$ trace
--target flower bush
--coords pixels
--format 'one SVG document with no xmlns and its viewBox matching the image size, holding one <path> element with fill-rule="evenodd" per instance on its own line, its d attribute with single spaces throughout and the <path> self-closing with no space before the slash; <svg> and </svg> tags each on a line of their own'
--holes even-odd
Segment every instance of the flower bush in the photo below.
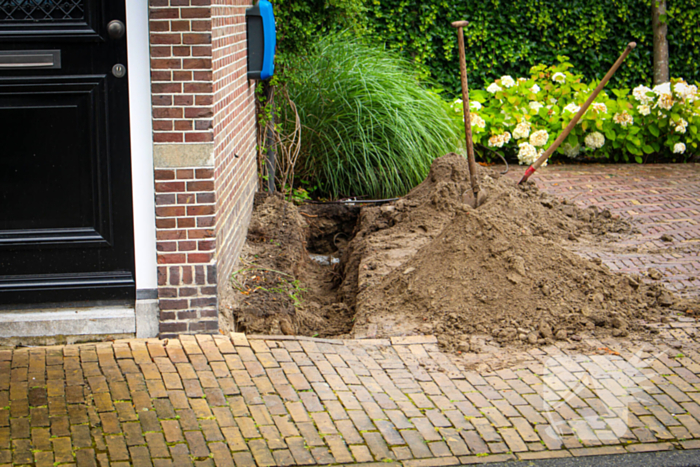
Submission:
<svg viewBox="0 0 700 467">
<path fill-rule="evenodd" d="M 657 160 L 685 160 L 699 153 L 700 101 L 697 84 L 690 84 L 681 79 L 673 79 L 669 82 L 652 88 L 642 85 L 631 89 L 604 89 L 598 96 L 554 155 L 583 159 L 605 159 L 643 162 L 651 155 Z M 510 76 L 504 76 L 490 84 L 485 90 L 470 91 L 470 109 L 473 137 L 477 152 L 486 160 L 492 159 L 490 152 L 500 148 L 517 157 L 521 164 L 530 164 L 559 136 L 599 82 L 583 83 L 581 75 L 573 74 L 567 57 L 558 57 L 559 63 L 553 66 L 538 65 L 531 68 L 531 77 L 514 79 Z M 452 103 L 456 122 L 462 125 L 462 101 L 458 99 Z"/>
</svg>

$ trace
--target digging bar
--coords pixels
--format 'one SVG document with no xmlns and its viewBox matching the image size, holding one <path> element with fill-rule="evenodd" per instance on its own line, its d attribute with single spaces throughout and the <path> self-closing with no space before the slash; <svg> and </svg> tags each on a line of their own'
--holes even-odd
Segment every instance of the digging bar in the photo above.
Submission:
<svg viewBox="0 0 700 467">
<path fill-rule="evenodd" d="M 479 188 L 477 176 L 477 167 L 475 161 L 471 125 L 467 75 L 466 64 L 466 59 L 463 29 L 469 24 L 468 21 L 456 21 L 451 23 L 452 27 L 457 29 L 459 53 L 462 93 L 464 120 L 466 139 L 466 144 L 469 172 L 473 198 L 468 196 L 466 202 L 475 208 L 482 204 L 484 197 Z"/>
<path fill-rule="evenodd" d="M 553 143 L 526 171 L 519 184 L 526 182 L 531 175 L 546 161 L 568 136 L 572 130 L 607 83 L 628 55 L 636 46 L 636 42 L 630 42 L 624 51 L 598 85 L 567 126 Z"/>
</svg>

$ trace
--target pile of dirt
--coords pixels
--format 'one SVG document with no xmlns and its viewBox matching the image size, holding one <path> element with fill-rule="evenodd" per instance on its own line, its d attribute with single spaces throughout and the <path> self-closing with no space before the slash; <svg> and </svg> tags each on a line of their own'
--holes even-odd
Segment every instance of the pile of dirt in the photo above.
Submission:
<svg viewBox="0 0 700 467">
<path fill-rule="evenodd" d="M 352 313 L 348 306 L 338 302 L 335 291 L 340 280 L 336 264 L 322 264 L 311 259 L 307 250 L 307 240 L 312 239 L 314 249 L 325 254 L 332 244 L 347 243 L 348 234 L 339 236 L 334 221 L 348 216 L 355 220 L 356 215 L 340 206 L 320 209 L 322 215 L 302 213 L 295 205 L 284 200 L 282 196 L 259 193 L 256 197 L 253 214 L 240 260 L 240 267 L 231 277 L 232 292 L 226 301 L 223 328 L 254 334 L 281 335 L 333 336 L 346 333 L 351 329 Z M 310 238 L 310 227 L 304 216 L 308 219 L 320 218 L 313 229 L 314 235 Z"/>
<path fill-rule="evenodd" d="M 356 337 L 422 334 L 435 334 L 446 349 L 472 351 L 469 337 L 474 334 L 489 335 L 500 344 L 543 344 L 558 339 L 580 339 L 582 334 L 593 333 L 597 336 L 626 336 L 631 332 L 643 332 L 638 320 L 655 321 L 672 309 L 685 311 L 690 305 L 659 286 L 648 286 L 637 277 L 613 273 L 600 263 L 583 258 L 570 251 L 580 246 L 631 232 L 630 224 L 594 207 L 582 210 L 539 191 L 533 183 L 520 186 L 488 169 L 480 170 L 481 187 L 488 195 L 487 202 L 475 210 L 463 202 L 463 193 L 470 189 L 467 164 L 463 157 L 451 154 L 435 160 L 427 179 L 404 198 L 389 205 L 362 209 L 357 232 L 344 255 L 344 281 L 341 287 L 341 299 L 355 310 L 355 323 L 351 334 Z"/>
<path fill-rule="evenodd" d="M 481 168 L 479 177 L 487 202 L 475 209 L 464 203 L 463 194 L 470 190 L 467 161 L 461 156 L 450 154 L 435 160 L 425 181 L 402 199 L 376 206 L 306 205 L 299 208 L 277 196 L 258 195 L 239 270 L 232 277 L 233 295 L 227 328 L 257 334 L 293 334 L 315 336 L 381 337 L 420 334 L 436 335 L 445 350 L 480 352 L 480 342 L 488 341 L 490 345 L 539 345 L 557 340 L 578 341 L 585 337 L 645 337 L 644 322 L 656 322 L 671 311 L 699 310 L 697 303 L 685 301 L 658 285 L 645 284 L 640 277 L 612 273 L 602 262 L 589 260 L 573 252 L 578 248 L 589 250 L 632 233 L 632 225 L 594 207 L 582 209 L 539 191 L 532 182 L 521 186 L 489 169 Z"/>
</svg>

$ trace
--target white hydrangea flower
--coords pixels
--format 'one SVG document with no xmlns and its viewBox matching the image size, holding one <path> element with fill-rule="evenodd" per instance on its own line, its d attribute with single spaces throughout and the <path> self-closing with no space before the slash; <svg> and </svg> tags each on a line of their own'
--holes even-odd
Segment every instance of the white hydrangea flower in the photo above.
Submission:
<svg viewBox="0 0 700 467">
<path fill-rule="evenodd" d="M 463 112 L 463 100 L 461 99 L 456 99 L 452 102 L 451 107 L 456 113 Z"/>
<path fill-rule="evenodd" d="M 665 94 L 660 94 L 657 102 L 654 107 L 655 108 L 659 107 L 665 110 L 671 110 L 674 104 L 674 100 L 672 94 L 668 93 L 669 94 L 663 93 Z"/>
<path fill-rule="evenodd" d="M 599 114 L 602 113 L 607 113 L 607 108 L 605 104 L 601 103 L 593 103 L 591 106 L 591 108 Z"/>
<path fill-rule="evenodd" d="M 671 89 L 670 82 L 666 82 L 658 85 L 653 88 L 652 91 L 659 96 L 663 94 L 672 94 Z"/>
<path fill-rule="evenodd" d="M 686 127 L 688 126 L 688 122 L 685 120 L 681 118 L 679 122 L 676 124 L 675 131 L 679 133 L 685 133 L 686 131 Z"/>
<path fill-rule="evenodd" d="M 680 142 L 678 143 L 676 143 L 673 148 L 673 153 L 682 154 L 685 152 L 686 148 L 685 144 Z"/>
<path fill-rule="evenodd" d="M 614 118 L 613 116 L 613 121 L 623 127 L 626 127 L 633 124 L 633 118 L 628 112 L 624 111 L 621 113 L 615 113 Z"/>
<path fill-rule="evenodd" d="M 483 129 L 485 128 L 485 123 L 484 119 L 477 114 L 473 113 L 470 113 L 471 119 L 470 117 L 472 127 L 477 127 Z"/>
<path fill-rule="evenodd" d="M 683 99 L 692 102 L 696 99 L 697 93 L 697 86 L 693 85 L 688 85 L 685 81 L 680 81 L 674 85 L 674 91 Z"/>
<path fill-rule="evenodd" d="M 565 143 L 562 147 L 563 150 L 565 155 L 570 158 L 576 158 L 580 153 L 581 148 L 580 145 L 572 146 L 568 143 Z"/>
<path fill-rule="evenodd" d="M 524 122 L 519 123 L 513 131 L 513 138 L 518 139 L 528 138 L 530 132 L 531 126 L 527 121 L 522 121 Z"/>
<path fill-rule="evenodd" d="M 475 111 L 481 110 L 482 106 L 482 105 L 480 102 L 476 101 L 470 101 L 470 110 L 477 110 Z"/>
<path fill-rule="evenodd" d="M 538 154 L 536 148 L 527 142 L 519 143 L 519 151 L 517 156 L 520 164 L 524 164 L 529 165 L 533 164 L 538 158 Z"/>
<path fill-rule="evenodd" d="M 569 112 L 576 114 L 580 109 L 580 106 L 579 106 L 574 103 L 571 103 L 566 106 L 565 106 L 563 110 Z"/>
<path fill-rule="evenodd" d="M 648 104 L 654 99 L 646 94 L 650 93 L 653 90 L 643 85 L 639 85 L 633 89 L 633 94 L 634 98 L 642 104 Z"/>
<path fill-rule="evenodd" d="M 502 91 L 502 88 L 496 84 L 495 82 L 488 86 L 486 90 L 490 93 L 492 93 L 492 94 L 497 92 Z"/>
<path fill-rule="evenodd" d="M 543 104 L 539 102 L 535 101 L 530 101 L 529 104 L 530 109 L 535 110 L 537 113 L 543 106 Z"/>
<path fill-rule="evenodd" d="M 587 135 L 584 141 L 587 147 L 594 149 L 600 148 L 605 144 L 605 139 L 603 135 L 599 132 L 594 132 Z"/>
<path fill-rule="evenodd" d="M 536 84 L 534 84 L 530 89 L 531 92 L 536 93 L 540 92 L 541 88 Z"/>
<path fill-rule="evenodd" d="M 646 104 L 642 104 L 637 107 L 638 112 L 642 115 L 645 116 L 649 115 L 651 111 L 651 108 Z"/>
<path fill-rule="evenodd" d="M 530 144 L 536 147 L 544 146 L 547 142 L 549 136 L 546 130 L 538 130 L 531 134 L 529 140 Z"/>
<path fill-rule="evenodd" d="M 489 138 L 488 142 L 488 146 L 501 148 L 505 144 L 509 142 L 511 138 L 510 132 L 506 132 L 499 135 L 494 135 Z"/>
<path fill-rule="evenodd" d="M 552 98 L 551 97 L 549 101 L 551 104 L 555 104 L 557 103 L 557 99 L 553 97 Z"/>
<path fill-rule="evenodd" d="M 515 85 L 515 81 L 514 80 L 511 76 L 507 75 L 501 77 L 501 83 L 504 87 L 509 88 Z"/>
<path fill-rule="evenodd" d="M 552 80 L 557 83 L 562 84 L 566 82 L 566 76 L 564 73 L 560 72 L 556 72 L 552 77 Z"/>
</svg>

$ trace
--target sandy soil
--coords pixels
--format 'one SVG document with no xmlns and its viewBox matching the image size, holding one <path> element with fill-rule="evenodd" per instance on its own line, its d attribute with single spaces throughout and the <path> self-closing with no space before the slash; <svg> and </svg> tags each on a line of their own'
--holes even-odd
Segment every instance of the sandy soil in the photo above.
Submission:
<svg viewBox="0 0 700 467">
<path fill-rule="evenodd" d="M 633 231 L 630 223 L 593 208 L 581 209 L 540 192 L 533 183 L 521 186 L 489 169 L 480 169 L 481 188 L 487 195 L 486 203 L 474 209 L 464 202 L 464 193 L 470 190 L 467 164 L 463 158 L 453 154 L 436 159 L 426 180 L 400 200 L 378 206 L 308 205 L 299 208 L 274 195 L 258 198 L 239 271 L 233 275 L 235 328 L 251 333 L 365 337 L 422 334 L 435 334 L 444 349 L 459 352 L 480 352 L 482 346 L 534 346 L 561 340 L 575 343 L 588 336 L 645 339 L 647 330 L 642 324 L 660 320 L 669 313 L 691 313 L 700 309 L 697 303 L 681 299 L 659 285 L 645 283 L 638 277 L 611 273 L 607 267 L 573 253 L 576 248 L 607 244 Z M 309 257 L 309 253 L 327 255 L 330 264 L 320 264 Z"/>
</svg>

